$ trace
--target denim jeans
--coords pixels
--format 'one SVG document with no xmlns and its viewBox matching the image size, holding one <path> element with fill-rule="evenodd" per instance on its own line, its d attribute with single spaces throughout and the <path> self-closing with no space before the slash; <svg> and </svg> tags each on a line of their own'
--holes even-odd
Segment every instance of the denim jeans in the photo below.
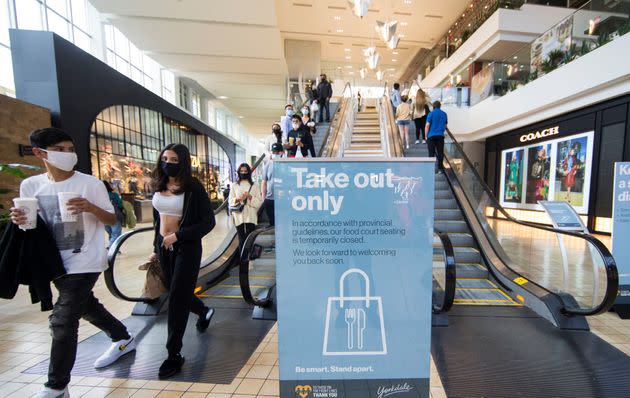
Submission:
<svg viewBox="0 0 630 398">
<path fill-rule="evenodd" d="M 105 229 L 107 232 L 109 236 L 109 245 L 107 246 L 111 247 L 116 239 L 121 235 L 122 231 L 122 226 L 120 222 L 115 223 L 117 224 L 111 225 L 105 225 Z"/>
<path fill-rule="evenodd" d="M 52 337 L 52 342 L 47 387 L 59 390 L 64 389 L 70 382 L 71 371 L 74 365 L 77 351 L 79 320 L 83 318 L 106 333 L 113 342 L 129 339 L 130 337 L 125 326 L 105 309 L 103 305 L 95 297 L 92 290 L 101 273 L 86 273 L 65 275 L 53 281 L 59 293 L 58 299 L 54 306 L 50 319 L 50 326 Z"/>
</svg>

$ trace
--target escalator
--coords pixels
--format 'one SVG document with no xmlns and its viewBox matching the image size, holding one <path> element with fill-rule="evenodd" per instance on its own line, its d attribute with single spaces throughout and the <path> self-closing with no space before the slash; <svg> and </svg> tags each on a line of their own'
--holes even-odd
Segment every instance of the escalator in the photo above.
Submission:
<svg viewBox="0 0 630 398">
<path fill-rule="evenodd" d="M 589 330 L 587 317 L 605 313 L 612 306 L 618 291 L 618 275 L 614 260 L 605 246 L 593 236 L 559 230 L 514 219 L 500 204 L 478 173 L 451 132 L 445 138 L 445 172 L 435 176 L 435 229 L 443 231 L 453 243 L 456 262 L 456 279 L 453 305 L 448 314 L 448 327 L 432 329 L 432 355 L 448 397 L 626 397 L 630 387 L 630 358 Z M 393 120 L 391 106 L 386 90 L 379 109 L 386 116 L 381 127 L 394 145 L 402 149 L 402 143 Z M 427 145 L 416 143 L 402 153 L 409 157 L 428 156 Z M 569 249 L 563 262 L 562 243 Z M 410 143 L 415 141 L 415 133 L 410 133 Z"/>
</svg>

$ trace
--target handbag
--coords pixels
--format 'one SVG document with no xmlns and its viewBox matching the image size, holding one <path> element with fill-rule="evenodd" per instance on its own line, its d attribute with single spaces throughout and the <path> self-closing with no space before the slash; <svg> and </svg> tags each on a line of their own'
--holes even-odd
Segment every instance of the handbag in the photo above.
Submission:
<svg viewBox="0 0 630 398">
<path fill-rule="evenodd" d="M 153 260 L 139 266 L 139 269 L 146 269 L 147 272 L 144 286 L 142 292 L 143 297 L 150 299 L 156 299 L 160 297 L 168 291 L 162 269 L 158 260 Z"/>
<path fill-rule="evenodd" d="M 247 202 L 247 199 L 244 200 L 244 201 L 238 204 L 229 206 L 229 210 L 231 213 L 234 212 L 238 213 L 242 212 Z M 250 193 L 252 188 L 253 188 L 253 184 L 249 187 L 248 193 Z"/>
<path fill-rule="evenodd" d="M 319 110 L 319 106 L 317 102 L 313 102 L 310 107 L 310 111 L 313 113 L 318 112 Z"/>
</svg>

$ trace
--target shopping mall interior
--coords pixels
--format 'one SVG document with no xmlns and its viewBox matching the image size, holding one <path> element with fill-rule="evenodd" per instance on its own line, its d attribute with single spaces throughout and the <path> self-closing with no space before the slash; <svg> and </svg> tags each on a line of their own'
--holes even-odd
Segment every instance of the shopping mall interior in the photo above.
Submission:
<svg viewBox="0 0 630 398">
<path fill-rule="evenodd" d="M 0 314 L 0 397 L 400 398 L 405 397 L 630 397 L 630 149 L 630 0 L 0 0 L 0 224 L 0 281 Z M 127 328 L 134 343 L 128 354 L 126 342 L 110 366 L 94 367 L 104 351 L 119 344 L 81 308 L 76 359 L 71 348 L 63 356 L 71 369 L 70 383 L 55 384 L 55 314 L 63 311 L 64 301 L 52 287 L 54 309 L 34 302 L 33 285 L 11 271 L 13 262 L 23 263 L 32 233 L 14 224 L 14 198 L 25 197 L 24 181 L 44 172 L 57 184 L 43 151 L 29 138 L 32 131 L 52 127 L 68 133 L 77 156 L 74 170 L 106 182 L 123 205 L 122 231 L 108 241 L 103 226 L 103 272 L 94 286 L 94 297 Z M 212 214 L 197 214 L 201 206 L 192 206 L 198 221 L 213 218 L 216 224 L 200 237 L 201 262 L 177 263 L 197 274 L 191 295 L 213 310 L 206 331 L 193 313 L 184 323 L 182 361 L 167 378 L 161 370 L 171 352 L 175 278 L 164 283 L 164 260 L 148 260 L 162 250 L 184 259 L 188 197 L 172 232 L 180 246 L 167 246 L 159 225 L 166 223 L 155 201 L 176 192 L 153 182 L 166 169 L 163 149 L 170 144 L 184 144 L 190 152 L 190 172 L 207 194 Z M 250 187 L 239 200 L 243 163 L 251 165 Z M 83 246 L 73 252 L 59 249 L 65 265 L 71 255 L 91 255 Z M 69 272 L 48 284 L 59 287 L 73 272 Z M 21 237 L 20 256 L 12 255 L 16 237 Z M 5 293 L 12 282 L 19 290 Z"/>
</svg>

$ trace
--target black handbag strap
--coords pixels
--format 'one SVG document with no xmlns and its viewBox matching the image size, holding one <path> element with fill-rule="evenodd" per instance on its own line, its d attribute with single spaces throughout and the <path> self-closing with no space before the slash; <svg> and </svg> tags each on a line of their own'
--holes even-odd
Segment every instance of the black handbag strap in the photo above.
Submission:
<svg viewBox="0 0 630 398">
<path fill-rule="evenodd" d="M 252 183 L 250 186 L 249 190 L 248 191 L 248 195 L 251 191 L 251 188 L 252 190 L 254 184 Z M 243 205 L 245 205 L 247 202 L 247 198 L 243 201 Z"/>
</svg>

